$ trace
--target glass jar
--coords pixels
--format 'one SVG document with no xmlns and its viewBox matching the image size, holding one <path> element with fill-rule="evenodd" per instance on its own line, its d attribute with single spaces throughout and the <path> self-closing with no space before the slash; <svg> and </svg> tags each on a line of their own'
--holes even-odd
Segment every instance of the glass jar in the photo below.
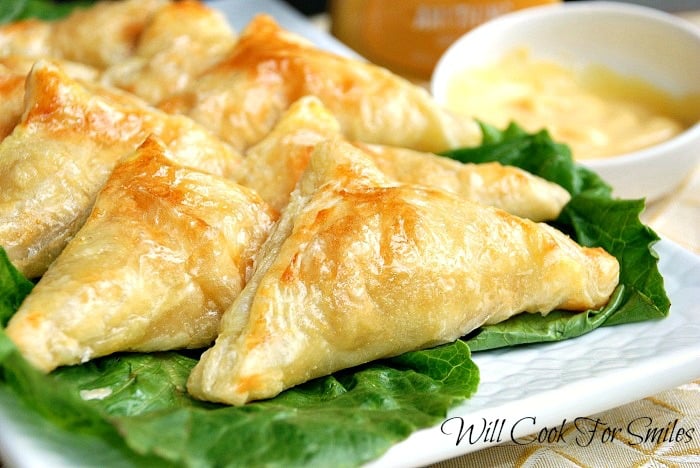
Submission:
<svg viewBox="0 0 700 468">
<path fill-rule="evenodd" d="M 405 0 L 400 2 L 384 0 L 330 0 L 331 33 L 347 45 L 372 62 L 386 67 L 402 75 L 419 80 L 427 80 L 440 56 L 453 42 L 470 29 L 496 16 L 512 11 L 532 6 L 560 2 L 560 0 Z"/>
</svg>

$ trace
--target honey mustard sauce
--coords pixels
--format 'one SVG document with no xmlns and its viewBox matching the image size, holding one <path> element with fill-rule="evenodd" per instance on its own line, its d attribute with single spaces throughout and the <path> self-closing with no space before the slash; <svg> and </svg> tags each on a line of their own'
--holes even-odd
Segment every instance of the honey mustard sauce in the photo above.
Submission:
<svg viewBox="0 0 700 468">
<path fill-rule="evenodd" d="M 670 139 L 682 132 L 700 119 L 700 95 L 676 97 L 640 79 L 621 75 L 605 67 L 596 65 L 577 70 L 549 61 L 532 58 L 527 49 L 516 49 L 495 63 L 481 68 L 467 70 L 455 75 L 448 84 L 447 106 L 453 111 L 470 116 L 501 128 L 513 121 L 531 133 L 546 128 L 554 140 L 568 144 L 575 158 L 580 160 L 609 157 L 645 148 Z"/>
</svg>

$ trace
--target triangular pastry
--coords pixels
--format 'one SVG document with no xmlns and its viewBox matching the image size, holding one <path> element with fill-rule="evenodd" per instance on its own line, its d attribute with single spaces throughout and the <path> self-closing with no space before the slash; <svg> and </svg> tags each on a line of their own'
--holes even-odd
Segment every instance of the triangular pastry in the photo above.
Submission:
<svg viewBox="0 0 700 468">
<path fill-rule="evenodd" d="M 501 208 L 509 213 L 536 221 L 543 221 L 556 219 L 570 198 L 570 194 L 561 186 L 513 166 L 505 166 L 497 162 L 483 163 L 463 163 L 448 158 L 404 148 L 355 143 L 359 147 L 369 154 L 380 170 L 390 177 L 401 182 L 431 186 L 455 193 L 461 197 L 484 205 Z"/>
<path fill-rule="evenodd" d="M 141 0 L 107 1 L 103 0 L 87 8 L 76 9 L 68 16 L 59 20 L 48 21 L 35 19 L 17 21 L 0 27 L 0 56 L 15 55 L 24 55 L 36 58 L 46 58 L 51 57 L 83 63 L 99 68 L 103 68 L 120 62 L 132 55 L 139 35 L 151 17 L 158 9 L 167 4 L 169 0 Z"/>
<path fill-rule="evenodd" d="M 470 203 L 448 192 L 415 185 L 393 183 L 384 176 L 361 150 L 341 141 L 319 143 L 291 200 L 256 260 L 256 272 L 223 318 L 220 333 L 213 347 L 205 352 L 189 377 L 188 389 L 196 398 L 236 405 L 273 396 L 287 388 L 316 377 L 376 359 L 449 342 L 486 323 L 499 322 L 520 312 L 547 313 L 554 309 L 584 310 L 605 304 L 617 284 L 619 268 L 616 259 L 599 248 L 583 248 L 552 227 L 515 217 L 501 210 Z"/>
<path fill-rule="evenodd" d="M 305 96 L 296 101 L 286 110 L 272 130 L 258 143 L 246 151 L 236 181 L 257 191 L 266 202 L 278 210 L 282 210 L 289 201 L 290 195 L 307 167 L 313 148 L 322 141 L 342 136 L 338 120 L 326 109 L 318 98 L 311 96 Z"/>
<path fill-rule="evenodd" d="M 380 67 L 358 60 L 339 56 L 322 50 L 296 35 L 283 29 L 269 16 L 259 15 L 250 22 L 240 36 L 231 54 L 198 78 L 188 90 L 165 101 L 160 106 L 168 111 L 185 113 L 214 131 L 241 152 L 261 140 L 271 129 L 286 108 L 302 96 L 311 95 L 318 97 L 340 122 L 344 134 L 350 139 L 373 143 L 403 146 L 426 151 L 441 151 L 456 147 L 474 145 L 479 142 L 480 132 L 474 121 L 453 115 L 436 104 L 426 90 Z"/>
<path fill-rule="evenodd" d="M 569 193 L 560 186 L 512 166 L 504 166 L 499 163 L 466 164 L 430 153 L 390 146 L 355 143 L 369 155 L 382 172 L 393 180 L 436 187 L 455 193 L 468 200 L 485 205 L 501 208 L 510 213 L 537 221 L 555 219 L 570 198 Z M 236 180 L 243 185 L 253 188 L 272 206 L 280 210 L 288 203 L 290 194 L 307 166 L 312 151 L 316 144 L 324 140 L 343 136 L 340 124 L 318 98 L 311 96 L 304 96 L 291 105 L 268 135 L 247 151 Z"/>
<path fill-rule="evenodd" d="M 99 70 L 89 65 L 62 59 L 52 57 L 40 58 L 22 55 L 10 55 L 0 57 L 0 64 L 13 72 L 26 76 L 31 70 L 35 63 L 42 60 L 47 61 L 57 66 L 70 77 L 74 79 L 89 83 L 98 81 L 100 74 Z"/>
<path fill-rule="evenodd" d="M 0 64 L 0 142 L 10 133 L 19 121 L 24 108 L 23 104 L 25 83 L 25 75 L 13 71 Z"/>
<path fill-rule="evenodd" d="M 87 216 L 98 191 L 119 159 L 133 152 L 150 133 L 164 141 L 176 162 L 230 178 L 240 163 L 240 156 L 218 138 L 185 116 L 172 116 L 151 107 L 141 100 L 126 93 L 93 86 L 85 87 L 48 62 L 39 61 L 28 76 L 24 112 L 20 122 L 0 144 L 0 246 L 4 247 L 14 265 L 28 277 L 40 276 Z"/>
<path fill-rule="evenodd" d="M 94 70 L 91 80 L 132 92 L 153 105 L 186 88 L 192 79 L 224 57 L 235 43 L 236 35 L 222 13 L 197 0 L 170 1 L 164 0 L 99 1 L 92 6 L 76 10 L 66 18 L 52 21 L 30 20 L 18 21 L 0 28 L 0 59 L 23 57 L 29 63 L 43 58 L 64 63 L 72 62 Z"/>
<path fill-rule="evenodd" d="M 183 167 L 169 160 L 164 146 L 149 138 L 133 156 L 117 166 L 99 196 L 88 220 L 37 284 L 10 321 L 6 331 L 28 360 L 44 371 L 120 351 L 149 351 L 204 347 L 216 337 L 220 317 L 240 291 L 253 267 L 253 258 L 275 221 L 277 214 L 252 191 L 221 178 Z"/>
<path fill-rule="evenodd" d="M 156 11 L 141 33 L 132 56 L 111 66 L 105 70 L 101 77 L 102 82 L 131 92 L 153 104 L 158 103 L 166 97 L 183 90 L 190 84 L 191 80 L 225 56 L 235 44 L 236 36 L 223 14 L 199 1 L 187 0 L 169 3 Z"/>
<path fill-rule="evenodd" d="M 24 100 L 26 80 L 27 75 L 37 60 L 28 56 L 11 55 L 11 56 L 0 57 L 0 141 L 5 137 L 10 134 L 19 121 L 24 110 Z M 72 78 L 90 82 L 97 81 L 98 71 L 90 66 L 63 60 L 51 59 L 52 63 L 59 65 L 62 71 Z"/>
</svg>

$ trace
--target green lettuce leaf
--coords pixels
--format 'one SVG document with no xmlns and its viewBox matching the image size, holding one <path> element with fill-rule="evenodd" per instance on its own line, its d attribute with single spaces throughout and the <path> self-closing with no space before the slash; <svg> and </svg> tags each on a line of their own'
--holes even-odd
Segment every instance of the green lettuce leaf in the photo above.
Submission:
<svg viewBox="0 0 700 468">
<path fill-rule="evenodd" d="M 110 454 L 109 461 L 117 459 L 128 460 L 131 466 L 153 466 L 157 459 L 141 456 L 129 448 L 115 426 L 109 422 L 103 413 L 83 400 L 72 384 L 57 381 L 53 376 L 47 376 L 38 371 L 27 362 L 1 328 L 0 330 L 0 404 L 15 411 L 14 421 L 21 427 L 22 423 L 31 425 L 32 433 L 53 445 L 69 452 L 75 450 L 83 452 L 97 463 L 102 460 L 102 454 L 106 452 Z"/>
<path fill-rule="evenodd" d="M 611 198 L 611 187 L 592 171 L 575 164 L 567 146 L 554 142 L 545 130 L 530 135 L 514 123 L 502 131 L 486 124 L 481 124 L 483 136 L 482 146 L 446 152 L 442 155 L 464 162 L 482 163 L 496 161 L 521 168 L 564 187 L 573 197 L 553 224 L 585 246 L 601 247 L 616 257 L 620 264 L 620 283 L 614 300 L 600 310 L 591 310 L 581 313 L 555 311 L 546 316 L 522 314 L 501 323 L 483 327 L 466 339 L 472 351 L 476 351 L 530 343 L 565 340 L 585 334 L 599 327 L 662 318 L 668 315 L 670 303 L 665 291 L 662 277 L 657 266 L 658 258 L 652 247 L 660 239 L 655 232 L 641 223 L 639 216 L 644 207 L 644 200 L 626 200 Z"/>
<path fill-rule="evenodd" d="M 249 466 L 264 463 L 269 466 L 356 466 L 375 458 L 416 430 L 439 423 L 449 409 L 473 394 L 478 386 L 479 371 L 471 359 L 469 348 L 462 341 L 428 350 L 409 353 L 324 377 L 286 391 L 274 399 L 235 408 L 197 401 L 189 397 L 185 388 L 187 378 L 198 357 L 192 353 L 120 354 L 94 360 L 82 365 L 61 368 L 48 375 L 43 375 L 26 362 L 4 332 L 0 331 L 0 400 L 34 413 L 64 431 L 58 435 L 49 431 L 39 431 L 45 438 L 59 437 L 64 451 L 78 449 L 97 464 L 105 462 L 103 451 L 108 447 L 110 465 L 116 460 L 139 466 Z M 0 296 L 13 298 L 1 313 L 9 317 L 32 286 L 16 271 L 4 254 L 0 256 Z M 97 439 L 102 444 L 101 451 L 93 455 L 82 447 L 94 447 Z"/>
<path fill-rule="evenodd" d="M 480 122 L 483 138 L 480 146 L 459 149 L 442 153 L 445 156 L 466 163 L 499 162 L 506 165 L 515 166 L 562 186 L 571 194 L 578 194 L 584 191 L 594 191 L 600 194 L 602 198 L 610 198 L 611 188 L 596 174 L 588 169 L 574 163 L 568 146 L 554 141 L 545 130 L 532 134 L 526 132 L 516 124 L 512 124 L 502 131 L 489 125 Z"/>
<path fill-rule="evenodd" d="M 185 406 L 171 411 L 150 413 L 116 419 L 116 423 L 132 448 L 142 454 L 156 453 L 167 460 L 192 466 L 257 465 L 263 460 L 270 466 L 354 466 L 378 457 L 390 447 L 420 428 L 430 426 L 444 419 L 446 410 L 474 392 L 478 381 L 478 370 L 469 358 L 469 350 L 463 342 L 413 353 L 321 378 L 287 391 L 272 400 L 254 403 L 241 408 L 202 408 L 200 404 Z"/>
<path fill-rule="evenodd" d="M 68 15 L 75 9 L 79 7 L 85 7 L 91 5 L 96 0 L 64 0 L 60 1 L 54 0 L 4 0 L 0 2 L 0 23 L 22 20 L 32 18 L 47 20 L 59 19 Z"/>
<path fill-rule="evenodd" d="M 29 293 L 33 287 L 32 283 L 21 275 L 11 264 L 4 249 L 0 248 L 0 324 L 3 328 L 20 305 L 23 300 Z"/>
</svg>

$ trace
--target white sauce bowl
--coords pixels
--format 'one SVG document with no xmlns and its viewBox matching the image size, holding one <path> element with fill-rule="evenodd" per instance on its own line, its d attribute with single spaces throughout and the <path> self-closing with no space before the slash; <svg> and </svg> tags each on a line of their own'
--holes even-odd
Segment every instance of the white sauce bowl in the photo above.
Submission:
<svg viewBox="0 0 700 468">
<path fill-rule="evenodd" d="M 527 48 L 534 59 L 550 60 L 575 69 L 591 65 L 600 65 L 620 74 L 639 78 L 673 96 L 700 94 L 700 27 L 678 17 L 650 8 L 624 3 L 588 1 L 529 8 L 498 17 L 470 31 L 452 45 L 438 61 L 431 80 L 431 92 L 438 103 L 446 105 L 448 84 L 453 76 L 471 68 L 482 67 L 517 49 Z M 579 162 L 592 169 L 612 185 L 615 195 L 624 198 L 645 198 L 649 201 L 662 197 L 678 186 L 692 171 L 700 159 L 700 121 L 670 140 L 636 151 L 599 159 L 583 160 Z"/>
</svg>

